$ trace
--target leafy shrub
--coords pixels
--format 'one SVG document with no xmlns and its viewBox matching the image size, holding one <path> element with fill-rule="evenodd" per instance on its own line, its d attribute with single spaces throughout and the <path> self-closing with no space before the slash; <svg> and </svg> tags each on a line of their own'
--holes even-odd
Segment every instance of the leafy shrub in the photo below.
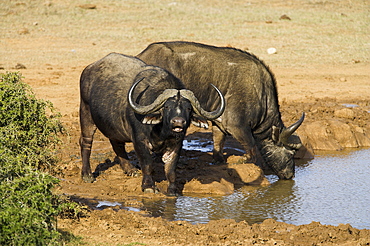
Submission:
<svg viewBox="0 0 370 246">
<path fill-rule="evenodd" d="M 52 194 L 51 190 L 59 180 L 41 171 L 52 170 L 57 160 L 52 150 L 59 143 L 58 135 L 63 129 L 58 116 L 54 111 L 52 104 L 46 101 L 36 99 L 29 86 L 22 82 L 20 74 L 16 73 L 0 74 L 0 200 L 0 245 L 49 245 L 55 243 L 59 234 L 55 227 L 56 217 L 62 208 L 58 203 L 58 197 Z"/>
<path fill-rule="evenodd" d="M 37 171 L 29 171 L 22 176 L 14 179 L 10 182 L 1 182 L 0 185 L 1 202 L 0 207 L 0 232 L 1 234 L 0 245 L 46 245 L 56 241 L 58 235 L 55 226 L 55 220 L 58 213 L 58 207 L 53 204 L 55 197 L 51 192 L 51 188 L 59 181 L 47 174 Z"/>
<path fill-rule="evenodd" d="M 46 101 L 36 98 L 29 86 L 21 81 L 21 77 L 19 73 L 9 73 L 5 74 L 1 74 L 0 81 L 0 149 L 6 149 L 12 152 L 13 155 L 22 156 L 26 164 L 39 169 L 50 169 L 56 160 L 52 152 L 56 144 L 59 142 L 58 135 L 63 129 L 59 120 L 60 115 L 54 113 L 54 109 L 51 102 Z"/>
</svg>

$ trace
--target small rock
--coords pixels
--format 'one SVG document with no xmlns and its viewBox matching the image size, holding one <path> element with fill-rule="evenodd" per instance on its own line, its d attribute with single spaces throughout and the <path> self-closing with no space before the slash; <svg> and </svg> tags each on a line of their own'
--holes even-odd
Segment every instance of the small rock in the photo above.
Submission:
<svg viewBox="0 0 370 246">
<path fill-rule="evenodd" d="M 322 120 L 318 120 L 313 122 L 307 123 L 301 126 L 299 130 L 308 133 L 307 135 L 308 141 L 311 145 L 312 149 L 329 150 L 342 150 L 342 147 L 338 142 L 332 135 L 330 129 L 329 129 L 327 121 Z"/>
<path fill-rule="evenodd" d="M 79 5 L 80 8 L 87 9 L 96 9 L 96 5 L 92 4 L 82 4 L 84 5 Z"/>
<path fill-rule="evenodd" d="M 267 51 L 268 54 L 276 54 L 277 52 L 276 48 L 270 47 L 272 48 L 268 48 Z"/>
<path fill-rule="evenodd" d="M 285 15 L 283 15 L 278 19 L 283 20 L 290 20 L 292 19 L 288 16 L 284 14 Z"/>
<path fill-rule="evenodd" d="M 347 148 L 355 148 L 359 147 L 355 136 L 350 126 L 347 124 L 341 121 L 337 120 L 329 120 L 329 127 L 330 127 L 334 137 L 342 147 Z"/>
<path fill-rule="evenodd" d="M 23 35 L 28 34 L 30 33 L 28 29 L 27 28 L 23 28 L 19 30 L 18 33 L 19 35 Z"/>
<path fill-rule="evenodd" d="M 220 182 L 214 181 L 210 183 L 203 183 L 200 181 L 196 179 L 192 179 L 192 180 L 184 184 L 183 193 L 189 193 L 204 194 L 225 195 L 229 195 L 233 193 L 234 191 L 234 185 L 224 179 L 221 179 Z"/>
<path fill-rule="evenodd" d="M 18 69 L 26 69 L 26 66 L 20 63 L 16 63 L 18 64 L 13 68 Z"/>
<path fill-rule="evenodd" d="M 74 112 L 70 115 L 73 117 L 78 117 L 79 116 L 79 112 L 77 111 Z"/>
<path fill-rule="evenodd" d="M 354 111 L 348 108 L 341 108 L 343 109 L 335 110 L 334 114 L 336 117 L 348 119 L 353 119 L 355 118 L 355 114 Z"/>
<path fill-rule="evenodd" d="M 235 171 L 234 175 L 237 174 L 237 177 L 241 178 L 242 181 L 250 185 L 258 185 L 265 186 L 270 184 L 268 180 L 266 179 L 262 170 L 262 169 L 254 164 L 250 163 L 245 163 L 247 164 L 229 164 L 228 167 L 230 169 L 236 170 Z"/>
</svg>

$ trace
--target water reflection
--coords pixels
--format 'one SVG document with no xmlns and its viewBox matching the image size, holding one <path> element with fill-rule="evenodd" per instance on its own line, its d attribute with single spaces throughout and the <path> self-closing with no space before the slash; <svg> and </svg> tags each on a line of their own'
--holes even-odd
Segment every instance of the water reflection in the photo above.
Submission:
<svg viewBox="0 0 370 246">
<path fill-rule="evenodd" d="M 287 217 L 291 217 L 297 209 L 300 203 L 294 192 L 294 188 L 295 180 L 279 180 L 274 183 L 270 186 L 256 191 L 255 194 L 250 192 L 246 193 L 242 189 L 244 200 L 240 208 L 245 211 L 249 211 L 248 217 L 244 219 L 250 223 L 258 223 L 268 218 L 272 218 L 279 221 L 283 221 L 283 219 Z M 242 216 L 237 219 L 242 221 Z"/>
<path fill-rule="evenodd" d="M 185 150 L 189 150 L 198 151 L 205 153 L 214 151 L 213 150 L 213 142 L 211 141 L 204 141 L 204 139 L 193 139 L 189 140 L 185 139 L 184 141 L 183 139 L 183 144 L 182 148 Z M 245 153 L 245 151 L 240 147 L 238 143 L 237 142 L 236 146 L 230 146 L 228 145 L 224 146 L 224 150 L 233 150 L 241 153 Z"/>
<path fill-rule="evenodd" d="M 349 223 L 359 228 L 370 228 L 370 188 L 370 148 L 365 150 L 352 152 L 342 152 L 338 154 L 333 154 L 323 153 L 317 157 L 318 161 L 313 161 L 307 168 L 298 168 L 296 181 L 297 189 L 296 194 L 304 200 L 298 214 L 292 222 L 297 224 L 308 223 L 312 220 L 319 221 L 324 224 L 331 224 L 336 225 L 340 223 Z M 303 216 L 308 213 L 311 216 Z"/>
<path fill-rule="evenodd" d="M 312 160 L 298 164 L 294 180 L 279 180 L 273 175 L 267 177 L 273 183 L 267 187 L 255 187 L 245 186 L 230 196 L 214 197 L 184 196 L 156 201 L 150 200 L 143 200 L 144 206 L 155 216 L 160 216 L 169 220 L 184 220 L 194 223 L 206 223 L 210 220 L 225 218 L 234 219 L 238 221 L 245 220 L 250 223 L 258 223 L 268 218 L 272 218 L 281 221 L 298 225 L 317 221 L 323 224 L 337 225 L 341 223 L 348 223 L 357 228 L 365 228 L 370 229 L 370 189 L 370 148 L 359 151 L 351 152 L 321 153 Z"/>
<path fill-rule="evenodd" d="M 184 220 L 195 223 L 207 223 L 210 219 L 208 215 L 212 210 L 211 205 L 214 201 L 215 198 L 209 197 L 199 197 L 181 196 L 177 198 L 172 198 L 154 201 L 145 199 L 143 201 L 145 208 L 155 217 L 162 217 L 168 220 Z"/>
<path fill-rule="evenodd" d="M 243 187 L 233 194 L 228 196 L 216 197 L 204 197 L 182 196 L 175 199 L 168 199 L 154 202 L 151 200 L 143 200 L 144 204 L 151 212 L 154 217 L 160 216 L 169 220 L 185 220 L 194 223 L 206 223 L 212 220 L 223 218 L 228 219 L 234 219 L 238 221 L 245 220 L 250 223 L 258 223 L 268 218 L 273 218 L 281 221 L 283 217 L 294 213 L 297 209 L 296 207 L 298 203 L 293 190 L 294 180 L 280 180 L 265 188 L 258 188 L 250 186 Z"/>
<path fill-rule="evenodd" d="M 205 142 L 200 140 L 195 139 L 192 140 L 183 140 L 183 149 L 186 150 L 193 150 L 203 152 L 212 152 L 213 148 L 213 143 L 214 142 L 210 141 Z"/>
</svg>

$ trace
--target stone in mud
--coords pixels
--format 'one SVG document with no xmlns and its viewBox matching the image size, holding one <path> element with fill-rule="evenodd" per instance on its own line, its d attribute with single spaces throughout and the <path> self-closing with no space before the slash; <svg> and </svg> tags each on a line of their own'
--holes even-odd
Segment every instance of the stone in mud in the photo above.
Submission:
<svg viewBox="0 0 370 246">
<path fill-rule="evenodd" d="M 253 185 L 260 185 L 264 186 L 270 184 L 268 180 L 265 177 L 262 169 L 256 165 L 252 163 L 248 163 L 246 162 L 246 158 L 243 156 L 237 156 L 231 155 L 233 156 L 228 157 L 227 161 L 229 164 L 228 163 L 228 168 L 233 171 L 234 179 L 238 179 L 239 178 L 244 184 Z"/>
<path fill-rule="evenodd" d="M 332 133 L 333 133 L 333 136 L 343 148 L 355 148 L 359 147 L 355 136 L 352 131 L 351 127 L 347 124 L 343 122 L 336 120 L 329 120 L 328 122 Z"/>
<path fill-rule="evenodd" d="M 269 185 L 269 181 L 265 177 L 263 171 L 257 165 L 250 163 L 246 163 L 246 157 L 242 156 L 231 156 L 227 158 L 228 165 L 211 165 L 204 168 L 202 173 L 200 173 L 194 178 L 184 184 L 183 193 L 209 194 L 218 195 L 225 195 L 232 194 L 237 189 L 247 185 L 260 185 L 262 186 Z"/>
<path fill-rule="evenodd" d="M 16 69 L 26 69 L 26 66 L 20 63 L 16 63 L 18 64 L 13 68 Z"/>
<path fill-rule="evenodd" d="M 77 6 L 81 8 L 84 9 L 96 9 L 97 6 L 94 4 L 84 4 Z"/>
<path fill-rule="evenodd" d="M 310 159 L 314 158 L 314 150 L 308 138 L 308 135 L 303 128 L 299 127 L 301 128 L 297 130 L 297 134 L 298 134 L 300 138 L 302 143 L 302 147 L 297 151 L 294 157 L 294 158 L 299 159 Z"/>
<path fill-rule="evenodd" d="M 335 110 L 334 115 L 335 116 L 339 118 L 351 119 L 352 121 L 355 117 L 355 113 L 352 109 L 348 108 L 341 108 L 343 109 Z"/>
<path fill-rule="evenodd" d="M 328 122 L 324 120 L 318 120 L 320 121 L 311 122 L 301 126 L 301 131 L 307 133 L 307 137 L 309 142 L 313 149 L 322 150 L 342 150 L 342 146 L 339 143 L 333 136 L 332 131 L 329 126 Z"/>
<path fill-rule="evenodd" d="M 347 123 L 340 119 L 335 120 L 331 119 L 332 120 L 323 120 L 312 122 L 307 123 L 300 128 L 298 132 L 300 136 L 305 147 L 310 148 L 313 150 L 341 150 L 344 148 L 351 148 L 366 147 L 370 146 L 370 138 L 367 129 L 351 123 Z"/>
<path fill-rule="evenodd" d="M 245 184 L 252 185 L 258 185 L 265 186 L 270 184 L 269 182 L 264 175 L 262 169 L 254 164 L 250 163 L 246 163 L 248 164 L 229 164 L 228 167 L 233 170 L 234 170 L 234 175 L 238 175 L 236 176 L 241 179 Z"/>
<path fill-rule="evenodd" d="M 360 147 L 370 147 L 370 138 L 366 135 L 363 133 L 355 131 L 354 134 L 355 138 L 356 136 L 357 143 L 358 143 Z"/>
<path fill-rule="evenodd" d="M 214 181 L 210 183 L 204 183 L 196 179 L 194 179 L 190 181 L 185 184 L 183 189 L 183 193 L 191 193 L 202 194 L 223 195 L 228 195 L 233 193 L 234 191 L 234 185 L 230 182 L 226 181 L 225 179 L 221 178 L 219 182 L 215 181 Z"/>
</svg>

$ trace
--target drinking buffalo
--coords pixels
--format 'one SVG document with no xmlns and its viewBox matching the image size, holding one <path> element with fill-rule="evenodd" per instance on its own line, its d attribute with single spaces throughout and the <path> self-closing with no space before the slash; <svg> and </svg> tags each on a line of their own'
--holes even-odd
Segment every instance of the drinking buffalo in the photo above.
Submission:
<svg viewBox="0 0 370 246">
<path fill-rule="evenodd" d="M 209 83 L 213 83 L 218 87 L 225 97 L 227 104 L 225 112 L 221 117 L 213 121 L 213 138 L 214 144 L 213 157 L 216 162 L 224 162 L 223 149 L 226 134 L 231 134 L 244 148 L 251 161 L 263 167 L 267 166 L 275 172 L 281 179 L 291 179 L 294 175 L 295 166 L 293 158 L 296 151 L 302 146 L 299 137 L 292 133 L 300 126 L 304 119 L 304 115 L 294 124 L 286 128 L 283 123 L 279 109 L 277 89 L 275 77 L 268 67 L 254 55 L 234 48 L 212 46 L 190 42 L 161 42 L 151 44 L 137 56 L 148 64 L 162 67 L 181 79 L 187 88 L 193 91 L 200 102 L 206 109 L 211 110 L 216 108 L 217 102 L 215 93 L 210 91 Z"/>
<path fill-rule="evenodd" d="M 220 91 L 214 86 L 219 97 L 220 106 L 217 110 L 210 112 L 204 110 L 191 90 L 186 90 L 181 81 L 171 74 L 160 68 L 147 65 L 139 59 L 115 53 L 111 53 L 105 57 L 87 66 L 82 73 L 80 80 L 80 92 L 81 96 L 80 111 L 81 136 L 80 141 L 82 160 L 82 177 L 85 182 L 93 182 L 94 178 L 92 174 L 89 160 L 94 134 L 97 128 L 109 139 L 122 169 L 129 175 L 136 171 L 133 165 L 129 162 L 125 147 L 125 142 L 132 142 L 143 174 L 142 185 L 142 190 L 146 192 L 155 192 L 155 185 L 151 175 L 153 160 L 151 154 L 153 152 L 161 154 L 166 176 L 169 182 L 168 193 L 172 195 L 176 193 L 175 176 L 175 170 L 184 137 L 190 122 L 200 127 L 208 127 L 206 120 L 214 120 L 222 114 L 225 108 L 225 101 Z"/>
</svg>

